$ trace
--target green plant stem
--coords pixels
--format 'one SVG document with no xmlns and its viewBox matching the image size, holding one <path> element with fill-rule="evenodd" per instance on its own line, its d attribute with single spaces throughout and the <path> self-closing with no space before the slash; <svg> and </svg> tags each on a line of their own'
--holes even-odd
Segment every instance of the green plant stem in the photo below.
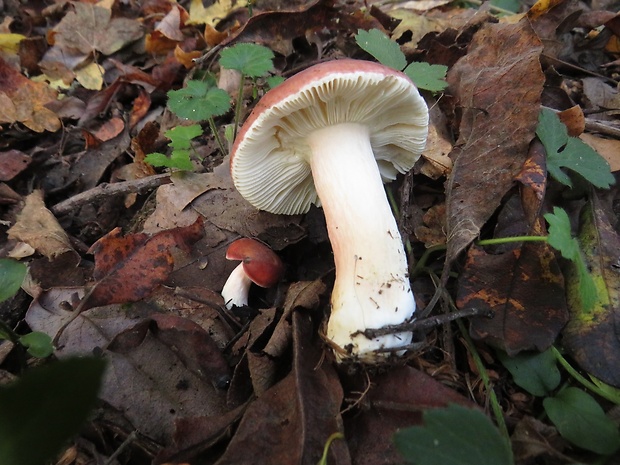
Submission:
<svg viewBox="0 0 620 465">
<path fill-rule="evenodd" d="M 426 249 L 420 258 L 417 262 L 411 273 L 414 277 L 420 275 L 421 271 L 425 269 L 429 258 L 432 253 L 440 251 L 445 251 L 448 247 L 444 244 L 440 244 L 438 245 L 432 246 Z"/>
<path fill-rule="evenodd" d="M 500 405 L 494 390 L 492 388 L 488 374 L 480 356 L 463 322 L 459 320 L 455 320 L 466 342 L 467 348 L 470 353 L 482 380 L 489 397 L 490 404 L 498 427 L 500 431 L 505 437 L 509 439 L 509 433 L 504 419 L 503 412 Z"/>
<path fill-rule="evenodd" d="M 551 351 L 556 359 L 567 372 L 571 376 L 585 387 L 601 397 L 606 399 L 615 404 L 620 405 L 620 399 L 616 396 L 603 390 L 598 386 L 581 375 L 563 356 L 555 346 L 551 346 Z"/>
<path fill-rule="evenodd" d="M 236 139 L 237 134 L 239 127 L 241 115 L 241 111 L 243 100 L 243 93 L 245 78 L 245 73 L 241 73 L 240 80 L 240 84 L 236 103 L 235 108 L 234 129 L 233 140 Z"/>
<path fill-rule="evenodd" d="M 548 236 L 512 236 L 510 237 L 505 237 L 490 239 L 479 240 L 474 243 L 477 245 L 482 246 L 497 245 L 518 242 L 548 242 Z"/>
<path fill-rule="evenodd" d="M 223 156 L 227 156 L 228 152 L 225 148 L 220 137 L 216 126 L 213 117 L 208 118 L 208 123 L 213 134 L 216 142 Z"/>
<path fill-rule="evenodd" d="M 333 441 L 337 439 L 344 439 L 344 435 L 340 432 L 337 432 L 330 435 L 325 444 L 323 454 L 317 465 L 327 465 L 327 456 L 329 452 L 330 447 Z"/>
</svg>

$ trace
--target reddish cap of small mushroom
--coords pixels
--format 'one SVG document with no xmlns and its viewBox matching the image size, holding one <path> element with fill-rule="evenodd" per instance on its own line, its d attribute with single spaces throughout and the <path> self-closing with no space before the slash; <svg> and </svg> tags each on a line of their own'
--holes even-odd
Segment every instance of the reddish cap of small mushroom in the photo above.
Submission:
<svg viewBox="0 0 620 465">
<path fill-rule="evenodd" d="M 231 243 L 227 250 L 226 258 L 230 260 L 239 260 L 243 262 L 243 267 L 244 271 L 250 280 L 259 286 L 266 288 L 274 286 L 280 279 L 284 271 L 284 266 L 281 260 L 273 250 L 264 244 L 256 240 L 248 238 L 242 238 Z"/>
</svg>

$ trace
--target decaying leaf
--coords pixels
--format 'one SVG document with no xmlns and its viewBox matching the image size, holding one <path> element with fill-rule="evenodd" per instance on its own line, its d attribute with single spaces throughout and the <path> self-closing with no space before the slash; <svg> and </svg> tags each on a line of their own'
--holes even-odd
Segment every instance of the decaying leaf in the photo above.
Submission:
<svg viewBox="0 0 620 465">
<path fill-rule="evenodd" d="M 138 39 L 142 36 L 142 28 L 138 21 L 122 17 L 112 18 L 112 13 L 110 9 L 89 3 L 76 2 L 71 3 L 72 9 L 64 17 L 56 27 L 54 36 L 55 46 L 62 49 L 76 49 L 87 56 L 95 51 L 99 51 L 105 55 L 111 55 L 129 43 Z"/>
<path fill-rule="evenodd" d="M 56 100 L 57 92 L 44 83 L 37 83 L 25 77 L 0 57 L 0 114 L 0 124 L 20 122 L 30 129 L 36 132 L 50 131 L 55 133 L 60 127 L 60 122 L 58 118 L 51 110 L 47 109 L 45 105 Z"/>
<path fill-rule="evenodd" d="M 267 391 L 249 406 L 224 454 L 216 463 L 220 465 L 245 463 L 279 465 L 287 465 L 293 463 L 315 464 L 321 456 L 325 442 L 332 433 L 341 431 L 340 408 L 343 394 L 341 385 L 332 366 L 321 362 L 321 350 L 315 345 L 316 337 L 310 317 L 302 312 L 293 312 L 294 355 L 292 371 L 283 379 Z M 344 443 L 336 441 L 330 450 L 329 464 L 347 465 L 351 462 Z M 264 444 L 271 444 L 267 449 Z"/>
<path fill-rule="evenodd" d="M 481 248 L 473 247 L 469 249 L 464 271 L 459 279 L 460 284 L 457 305 L 460 309 L 472 308 L 492 310 L 495 314 L 491 319 L 474 318 L 471 322 L 470 330 L 475 339 L 481 339 L 503 349 L 511 355 L 524 350 L 544 350 L 553 344 L 568 318 L 564 290 L 564 281 L 553 251 L 546 243 L 525 243 L 520 247 L 502 254 L 488 254 Z"/>
<path fill-rule="evenodd" d="M 578 289 L 578 276 L 572 271 L 567 275 L 568 299 L 571 318 L 563 333 L 565 346 L 571 355 L 584 370 L 603 381 L 616 387 L 620 387 L 620 373 L 617 368 L 620 363 L 620 338 L 617 329 L 620 324 L 620 266 L 618 252 L 620 248 L 620 236 L 612 224 L 614 217 L 609 198 L 603 198 L 600 194 L 594 193 L 591 198 L 591 202 L 585 206 L 581 214 L 579 238 L 586 262 L 595 282 L 599 298 L 592 311 L 583 311 Z"/>
<path fill-rule="evenodd" d="M 143 233 L 122 236 L 118 227 L 95 243 L 89 250 L 95 257 L 95 269 L 92 275 L 96 282 L 89 294 L 87 303 L 83 304 L 83 308 L 89 308 L 117 303 L 134 302 L 142 299 L 151 293 L 156 286 L 164 282 L 172 271 L 174 264 L 172 247 L 188 250 L 189 246 L 202 237 L 204 233 L 202 221 L 198 220 L 193 225 L 163 231 L 150 237 Z"/>
<path fill-rule="evenodd" d="M 153 312 L 153 308 L 112 306 L 98 307 L 84 312 L 76 316 L 70 307 L 83 297 L 83 288 L 57 288 L 42 293 L 31 305 L 26 316 L 26 321 L 33 330 L 45 332 L 52 337 L 58 336 L 56 356 L 63 358 L 73 355 L 91 354 L 96 351 L 101 353 L 108 363 L 100 397 L 118 412 L 143 435 L 161 444 L 170 444 L 174 433 L 176 420 L 188 416 L 210 416 L 223 414 L 226 410 L 222 391 L 214 386 L 213 380 L 186 367 L 187 356 L 182 358 L 164 342 L 149 331 L 145 331 L 144 318 Z M 106 349 L 110 345 L 115 351 Z"/>
<path fill-rule="evenodd" d="M 394 446 L 393 435 L 397 429 L 420 424 L 422 420 L 422 412 L 427 409 L 447 406 L 450 402 L 469 407 L 474 407 L 473 403 L 453 390 L 448 388 L 428 375 L 409 366 L 401 367 L 391 367 L 390 371 L 370 379 L 362 378 L 354 389 L 364 407 L 359 414 L 347 419 L 346 426 L 347 440 L 351 453 L 353 463 L 361 465 L 374 465 L 380 463 L 402 463 L 402 458 Z"/>
<path fill-rule="evenodd" d="M 534 137 L 538 117 L 540 100 L 544 78 L 539 61 L 542 45 L 526 19 L 514 24 L 485 24 L 473 37 L 468 54 L 457 62 L 448 74 L 449 90 L 455 95 L 457 108 L 462 112 L 459 127 L 459 136 L 451 156 L 455 162 L 447 185 L 448 264 L 479 234 L 482 226 L 496 210 L 502 198 L 513 185 L 514 179 L 526 159 L 530 140 Z"/>
<path fill-rule="evenodd" d="M 43 196 L 43 192 L 39 190 L 34 190 L 26 199 L 24 207 L 18 216 L 16 223 L 8 230 L 9 237 L 24 242 L 28 244 L 41 254 L 51 259 L 68 252 L 76 253 L 71 245 L 69 238 L 52 213 L 46 208 Z"/>
</svg>

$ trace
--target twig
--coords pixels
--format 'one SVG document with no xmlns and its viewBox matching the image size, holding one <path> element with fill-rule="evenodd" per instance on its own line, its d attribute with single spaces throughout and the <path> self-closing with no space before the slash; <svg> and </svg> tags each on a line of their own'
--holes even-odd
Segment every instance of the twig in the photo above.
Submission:
<svg viewBox="0 0 620 465">
<path fill-rule="evenodd" d="M 480 317 L 493 318 L 494 312 L 487 309 L 471 308 L 430 317 L 398 325 L 392 325 L 381 328 L 371 329 L 367 329 L 355 334 L 362 334 L 369 339 L 373 339 L 380 336 L 406 331 L 417 332 L 421 332 L 450 322 L 461 318 L 476 317 Z"/>
<path fill-rule="evenodd" d="M 100 201 L 107 198 L 132 193 L 139 193 L 159 187 L 159 186 L 170 182 L 170 174 L 166 173 L 133 180 L 115 183 L 103 183 L 91 189 L 76 195 L 51 207 L 52 213 L 57 216 L 61 216 L 69 213 L 87 204 Z"/>
<path fill-rule="evenodd" d="M 585 129 L 591 132 L 596 132 L 608 136 L 620 139 L 620 128 L 605 124 L 605 123 L 588 118 L 586 118 L 585 123 Z"/>
</svg>

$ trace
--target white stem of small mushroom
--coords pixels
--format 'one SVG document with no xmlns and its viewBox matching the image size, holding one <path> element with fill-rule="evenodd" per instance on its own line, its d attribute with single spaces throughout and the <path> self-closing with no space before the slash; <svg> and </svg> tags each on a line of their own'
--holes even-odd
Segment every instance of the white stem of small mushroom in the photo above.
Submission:
<svg viewBox="0 0 620 465">
<path fill-rule="evenodd" d="M 399 231 L 384 190 L 383 184 L 370 142 L 368 129 L 364 125 L 345 123 L 316 130 L 307 139 L 313 153 L 309 160 L 316 189 L 324 211 L 336 266 L 336 278 L 331 300 L 331 315 L 328 322 L 326 335 L 333 342 L 349 353 L 351 358 L 369 361 L 379 359 L 373 351 L 403 346 L 411 341 L 411 333 L 406 332 L 369 339 L 361 334 L 354 334 L 369 328 L 378 328 L 402 323 L 411 318 L 415 311 L 415 301 L 410 286 L 406 256 Z"/>
<path fill-rule="evenodd" d="M 249 291 L 252 281 L 247 276 L 243 268 L 243 263 L 240 263 L 231 273 L 224 285 L 221 294 L 224 299 L 227 308 L 231 309 L 233 305 L 240 306 L 244 306 L 248 304 L 248 299 Z"/>
</svg>

